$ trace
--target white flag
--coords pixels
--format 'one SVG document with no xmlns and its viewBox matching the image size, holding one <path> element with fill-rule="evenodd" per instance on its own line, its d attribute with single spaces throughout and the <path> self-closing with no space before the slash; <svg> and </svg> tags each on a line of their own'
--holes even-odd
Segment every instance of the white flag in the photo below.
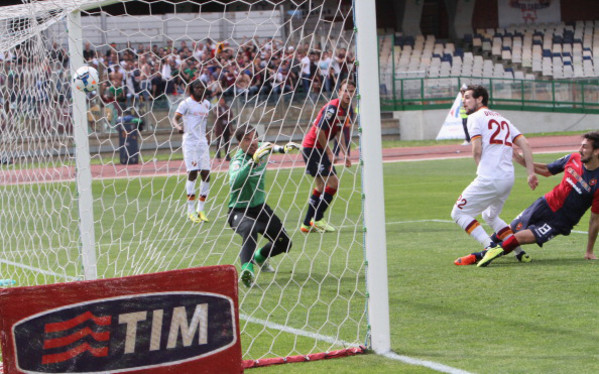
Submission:
<svg viewBox="0 0 599 374">
<path fill-rule="evenodd" d="M 435 140 L 454 139 L 465 139 L 465 135 L 462 123 L 462 119 L 460 115 L 460 108 L 462 105 L 462 96 L 459 91 L 456 97 L 449 112 L 446 117 L 444 122 Z"/>
</svg>

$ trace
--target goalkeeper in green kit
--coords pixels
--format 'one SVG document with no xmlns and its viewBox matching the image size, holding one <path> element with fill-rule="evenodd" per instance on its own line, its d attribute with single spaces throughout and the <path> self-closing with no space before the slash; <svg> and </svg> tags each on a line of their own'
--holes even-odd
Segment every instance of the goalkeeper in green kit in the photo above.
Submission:
<svg viewBox="0 0 599 374">
<path fill-rule="evenodd" d="M 300 149 L 300 145 L 291 142 L 282 147 L 268 142 L 258 143 L 256 130 L 247 123 L 238 127 L 235 133 L 235 137 L 239 143 L 239 149 L 232 158 L 229 169 L 230 194 L 228 223 L 233 230 L 243 238 L 240 256 L 242 266 L 240 280 L 247 288 L 253 284 L 255 278 L 254 265 L 260 266 L 263 271 L 274 271 L 267 262 L 268 258 L 290 251 L 292 243 L 281 221 L 266 203 L 265 176 L 269 156 L 272 152 L 285 153 Z M 261 234 L 270 241 L 263 247 L 256 249 L 257 245 L 258 234 Z"/>
</svg>

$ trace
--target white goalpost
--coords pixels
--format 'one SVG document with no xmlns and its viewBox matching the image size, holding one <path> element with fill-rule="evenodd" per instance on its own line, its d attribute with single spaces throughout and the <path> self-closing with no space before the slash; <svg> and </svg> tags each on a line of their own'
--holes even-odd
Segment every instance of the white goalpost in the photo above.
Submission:
<svg viewBox="0 0 599 374">
<path fill-rule="evenodd" d="M 331 233 L 300 232 L 314 180 L 306 172 L 301 154 L 271 155 L 266 182 L 266 201 L 282 221 L 293 244 L 289 252 L 270 259 L 275 273 L 257 271 L 253 287 L 239 286 L 240 327 L 244 359 L 251 361 L 365 346 L 380 354 L 390 352 L 390 335 L 376 25 L 374 0 L 344 1 L 310 0 L 289 1 L 271 0 L 240 1 L 166 0 L 150 3 L 133 0 L 31 0 L 24 5 L 1 7 L 0 26 L 4 36 L 0 41 L 0 176 L 1 222 L 0 277 L 22 286 L 116 277 L 217 264 L 239 264 L 241 240 L 227 224 L 229 191 L 227 151 L 231 157 L 239 148 L 233 135 L 228 145 L 218 139 L 216 108 L 222 102 L 230 108 L 230 130 L 246 122 L 257 129 L 261 140 L 283 145 L 289 141 L 301 142 L 322 107 L 335 98 L 342 79 L 356 80 L 357 88 L 352 104 L 356 114 L 347 124 L 353 166 L 335 165 L 340 184 L 325 219 L 338 229 Z M 208 121 L 211 144 L 211 181 L 205 209 L 210 222 L 194 223 L 186 217 L 186 172 L 181 151 L 181 136 L 169 122 L 190 83 L 198 79 L 204 81 L 212 106 Z M 98 70 L 101 83 L 94 92 L 83 93 L 71 87 L 73 72 L 86 64 Z M 304 55 L 310 60 L 308 73 L 302 73 Z"/>
<path fill-rule="evenodd" d="M 364 162 L 363 175 L 365 243 L 365 255 L 368 263 L 367 274 L 367 279 L 369 298 L 368 310 L 371 329 L 372 347 L 377 353 L 386 353 L 391 350 L 390 339 L 389 304 L 387 278 L 386 239 L 382 160 L 381 140 L 379 84 L 378 73 L 378 53 L 376 31 L 376 18 L 374 1 L 355 1 L 355 8 L 357 32 L 357 54 L 359 63 L 358 78 L 358 84 L 360 95 L 359 99 L 361 111 L 360 116 L 361 141 L 360 147 L 362 158 Z M 377 74 L 360 74 L 361 71 L 368 72 L 377 72 Z"/>
</svg>

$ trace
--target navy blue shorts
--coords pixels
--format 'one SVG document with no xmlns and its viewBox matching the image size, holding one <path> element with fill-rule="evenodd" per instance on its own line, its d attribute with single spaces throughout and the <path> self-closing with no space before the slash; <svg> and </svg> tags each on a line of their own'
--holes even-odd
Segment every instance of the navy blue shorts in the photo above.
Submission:
<svg viewBox="0 0 599 374">
<path fill-rule="evenodd" d="M 532 204 L 515 218 L 510 225 L 514 232 L 518 232 L 526 229 L 530 229 L 534 235 L 539 246 L 550 240 L 557 235 L 569 235 L 573 226 L 570 222 L 551 210 L 543 196 Z"/>
<path fill-rule="evenodd" d="M 318 176 L 327 177 L 336 173 L 335 167 L 333 166 L 331 161 L 328 157 L 324 150 L 316 148 L 302 148 L 302 154 L 303 158 L 306 164 L 306 173 L 314 177 Z"/>
</svg>

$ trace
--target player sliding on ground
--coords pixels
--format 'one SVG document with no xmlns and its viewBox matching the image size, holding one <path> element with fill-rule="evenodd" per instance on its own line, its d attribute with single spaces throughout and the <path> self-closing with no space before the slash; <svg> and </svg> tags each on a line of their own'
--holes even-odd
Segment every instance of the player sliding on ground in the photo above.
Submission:
<svg viewBox="0 0 599 374">
<path fill-rule="evenodd" d="M 230 193 L 228 222 L 231 228 L 242 237 L 242 246 L 240 254 L 241 264 L 241 270 L 240 281 L 249 288 L 255 280 L 254 264 L 260 266 L 263 271 L 274 271 L 267 262 L 268 258 L 290 251 L 292 243 L 280 219 L 266 203 L 265 176 L 269 157 L 272 152 L 285 153 L 300 149 L 300 145 L 292 142 L 288 143 L 284 146 L 280 146 L 267 142 L 259 144 L 256 131 L 252 126 L 245 124 L 237 128 L 235 136 L 239 143 L 239 149 L 230 162 L 229 173 Z M 261 234 L 270 241 L 263 247 L 256 250 L 258 234 Z"/>
<path fill-rule="evenodd" d="M 180 103 L 172 120 L 172 126 L 183 133 L 182 149 L 188 177 L 186 183 L 187 205 L 187 213 L 189 220 L 196 223 L 209 220 L 203 210 L 210 186 L 210 173 L 209 142 L 207 138 L 206 125 L 208 114 L 211 108 L 210 102 L 205 99 L 205 88 L 201 80 L 195 80 L 188 87 L 188 92 L 190 96 Z M 195 186 L 199 170 L 201 179 L 199 199 L 195 208 Z M 183 118 L 183 127 L 179 122 Z"/>
<path fill-rule="evenodd" d="M 590 132 L 583 135 L 583 139 L 578 152 L 567 155 L 549 164 L 539 163 L 534 163 L 536 173 L 547 177 L 563 172 L 564 174 L 560 183 L 549 192 L 537 200 L 512 221 L 511 226 L 514 234 L 504 239 L 497 247 L 484 251 L 470 254 L 461 258 L 473 256 L 479 260 L 477 267 L 487 267 L 494 259 L 517 249 L 520 245 L 536 243 L 540 246 L 557 235 L 569 235 L 572 229 L 589 208 L 591 208 L 587 245 L 584 258 L 588 260 L 595 260 L 594 247 L 599 229 L 599 162 L 599 132 Z M 514 159 L 522 165 L 523 161 L 521 154 L 514 154 Z"/>
<path fill-rule="evenodd" d="M 331 203 L 339 187 L 339 180 L 334 166 L 335 158 L 329 142 L 336 139 L 345 158 L 345 167 L 352 167 L 348 154 L 349 139 L 340 136 L 347 122 L 352 123 L 354 111 L 351 104 L 356 89 L 355 82 L 344 80 L 340 85 L 337 99 L 332 100 L 320 109 L 317 117 L 302 141 L 302 153 L 306 166 L 306 173 L 315 178 L 315 186 L 309 199 L 308 208 L 304 220 L 300 228 L 302 232 L 307 233 L 313 230 L 320 232 L 333 232 L 337 230 L 323 219 L 324 213 Z"/>
<path fill-rule="evenodd" d="M 518 146 L 524 151 L 524 160 L 528 173 L 528 185 L 533 191 L 539 183 L 534 171 L 533 158 L 527 141 L 517 128 L 508 120 L 498 113 L 487 108 L 487 104 L 489 96 L 487 91 L 483 86 L 467 86 L 463 96 L 463 105 L 468 115 L 467 123 L 472 145 L 472 152 L 474 160 L 477 165 L 477 176 L 464 190 L 453 207 L 451 214 L 452 219 L 471 236 L 482 244 L 484 248 L 488 248 L 493 244 L 492 240 L 476 218 L 481 213 L 484 220 L 497 234 L 500 239 L 506 238 L 512 234 L 510 227 L 499 216 L 514 184 L 514 169 L 512 161 L 513 143 Z M 468 265 L 475 262 L 474 257 L 462 257 L 455 261 L 455 265 Z M 531 258 L 521 251 L 517 254 L 518 260 L 528 262 Z"/>
</svg>

